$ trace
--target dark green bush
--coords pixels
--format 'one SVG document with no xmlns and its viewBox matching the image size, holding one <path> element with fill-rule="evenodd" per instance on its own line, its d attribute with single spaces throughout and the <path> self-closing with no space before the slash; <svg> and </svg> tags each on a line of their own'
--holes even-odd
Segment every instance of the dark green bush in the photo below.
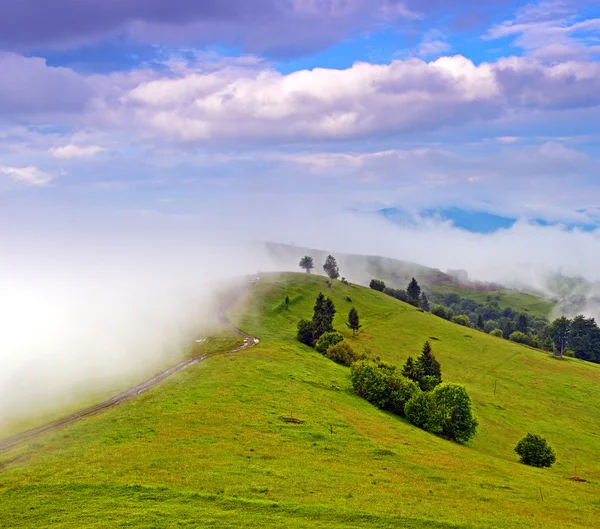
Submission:
<svg viewBox="0 0 600 529">
<path fill-rule="evenodd" d="M 316 350 L 322 354 L 326 354 L 329 347 L 333 346 L 343 341 L 343 337 L 340 333 L 334 332 L 326 332 L 317 340 L 315 346 Z"/>
<path fill-rule="evenodd" d="M 299 321 L 297 326 L 298 330 L 297 335 L 297 339 L 302 343 L 311 347 L 313 347 L 315 343 L 314 339 L 315 327 L 314 323 L 312 321 L 304 320 L 304 319 Z"/>
<path fill-rule="evenodd" d="M 384 282 L 380 280 L 374 279 L 370 282 L 369 286 L 371 289 L 376 290 L 382 292 L 385 290 L 386 286 Z"/>
<path fill-rule="evenodd" d="M 431 314 L 438 317 L 438 318 L 442 318 L 446 320 L 450 319 L 448 316 L 448 312 L 445 307 L 442 307 L 442 305 L 434 305 L 431 310 Z"/>
<path fill-rule="evenodd" d="M 431 393 L 433 400 L 433 412 L 427 425 L 429 430 L 440 435 L 445 438 L 462 443 L 467 442 L 475 433 L 479 422 L 472 415 L 471 404 L 471 400 L 464 386 L 450 383 L 443 383 L 436 387 Z"/>
<path fill-rule="evenodd" d="M 456 384 L 443 383 L 439 385 L 431 392 L 424 392 L 415 396 L 406 404 L 405 411 L 407 419 L 413 424 L 426 430 L 451 440 L 462 443 L 467 442 L 475 433 L 479 422 L 472 416 L 471 401 L 464 387 Z"/>
<path fill-rule="evenodd" d="M 402 376 L 396 373 L 388 376 L 388 384 L 389 396 L 385 407 L 390 411 L 401 416 L 405 416 L 405 407 L 407 402 L 420 392 L 419 387 L 417 383 Z"/>
<path fill-rule="evenodd" d="M 360 360 L 351 365 L 351 379 L 355 392 L 366 400 L 380 408 L 384 408 L 389 400 L 388 378 L 389 374 L 380 364 L 371 360 Z"/>
<path fill-rule="evenodd" d="M 554 463 L 556 459 L 555 453 L 544 438 L 539 435 L 528 433 L 524 438 L 519 441 L 515 448 L 515 452 L 520 456 L 520 461 L 525 464 L 536 467 L 551 467 Z"/>
<path fill-rule="evenodd" d="M 452 318 L 452 321 L 457 324 L 468 327 L 471 327 L 471 321 L 468 316 L 464 315 L 459 315 Z"/>
<path fill-rule="evenodd" d="M 529 345 L 531 344 L 531 338 L 527 335 L 522 332 L 518 331 L 514 331 L 514 332 L 510 334 L 509 339 L 511 341 L 522 344 Z"/>
<path fill-rule="evenodd" d="M 344 342 L 340 342 L 331 346 L 327 349 L 326 356 L 333 361 L 341 365 L 350 366 L 358 360 L 359 356 L 356 352 L 348 343 Z"/>
<path fill-rule="evenodd" d="M 504 337 L 503 333 L 501 329 L 495 328 L 497 329 L 492 330 L 489 334 L 496 337 L 502 338 Z"/>
<path fill-rule="evenodd" d="M 433 401 L 431 393 L 423 392 L 417 392 L 405 405 L 405 415 L 411 424 L 423 429 L 427 429 L 426 427 L 430 421 L 433 410 Z"/>
</svg>

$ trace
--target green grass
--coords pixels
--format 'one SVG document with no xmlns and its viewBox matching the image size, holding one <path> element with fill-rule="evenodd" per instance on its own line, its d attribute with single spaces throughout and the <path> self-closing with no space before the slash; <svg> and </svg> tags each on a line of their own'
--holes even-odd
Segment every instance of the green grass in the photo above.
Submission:
<svg viewBox="0 0 600 529">
<path fill-rule="evenodd" d="M 600 367 L 574 360 L 558 361 L 543 353 L 446 322 L 375 291 L 336 282 L 331 291 L 321 277 L 287 274 L 266 277 L 229 313 L 235 322 L 262 340 L 258 346 L 238 354 L 213 356 L 132 401 L 0 455 L 0 527 L 337 527 L 594 527 L 600 505 L 600 440 L 596 431 L 600 415 Z M 402 419 L 380 411 L 351 393 L 348 371 L 294 340 L 296 321 L 309 316 L 319 290 L 333 297 L 338 311 L 335 323 L 354 347 L 400 366 L 409 354 L 417 355 L 425 339 L 430 339 L 446 379 L 466 384 L 481 428 L 468 446 L 454 444 L 415 428 Z M 546 436 L 558 455 L 553 469 L 541 470 L 519 464 L 512 448 L 529 431 Z M 354 304 L 364 326 L 354 339 L 343 321 Z M 583 483 L 568 482 L 575 456 Z M 280 420 L 291 412 L 304 423 L 289 424 Z M 297 301 L 287 310 L 280 308 L 285 295 Z"/>
<path fill-rule="evenodd" d="M 455 293 L 464 298 L 473 300 L 479 303 L 486 303 L 487 297 L 491 296 L 492 301 L 497 301 L 501 309 L 509 307 L 518 312 L 526 312 L 532 315 L 548 318 L 550 315 L 555 304 L 549 300 L 536 295 L 522 292 L 505 289 L 492 291 L 478 291 L 455 285 L 441 285 L 432 287 L 433 292 L 441 294 Z M 497 295 L 501 299 L 496 299 Z"/>
</svg>

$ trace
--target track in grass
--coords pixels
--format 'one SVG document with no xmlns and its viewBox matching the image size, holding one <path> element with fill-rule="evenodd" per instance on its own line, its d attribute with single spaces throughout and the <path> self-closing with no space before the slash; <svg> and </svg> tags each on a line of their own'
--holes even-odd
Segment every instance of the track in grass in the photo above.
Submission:
<svg viewBox="0 0 600 529">
<path fill-rule="evenodd" d="M 38 427 L 4 439 L 0 440 L 0 453 L 33 439 L 45 433 L 75 422 L 119 405 L 133 398 L 193 365 L 206 359 L 210 355 L 202 354 L 185 360 L 169 368 L 150 379 L 131 388 L 126 391 L 103 402 Z M 233 300 L 233 296 L 221 309 L 219 315 L 220 323 L 243 338 L 243 344 L 234 348 L 224 351 L 218 354 L 228 354 L 235 353 L 253 346 L 260 342 L 257 338 L 243 331 L 232 324 L 226 317 L 226 311 Z"/>
</svg>

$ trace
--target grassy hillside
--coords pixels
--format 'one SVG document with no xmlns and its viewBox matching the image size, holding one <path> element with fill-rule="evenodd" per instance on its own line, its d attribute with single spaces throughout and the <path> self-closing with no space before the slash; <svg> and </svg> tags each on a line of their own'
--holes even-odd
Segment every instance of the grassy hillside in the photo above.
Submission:
<svg viewBox="0 0 600 529">
<path fill-rule="evenodd" d="M 555 304 L 551 301 L 533 294 L 506 289 L 499 289 L 488 291 L 480 291 L 469 289 L 459 285 L 441 285 L 432 287 L 433 292 L 441 294 L 455 293 L 464 298 L 470 299 L 478 303 L 485 303 L 489 295 L 493 301 L 498 301 L 498 306 L 502 309 L 509 307 L 518 312 L 527 312 L 534 316 L 548 318 L 550 315 Z"/>
<path fill-rule="evenodd" d="M 510 307 L 519 312 L 527 312 L 538 317 L 549 317 L 554 305 L 552 301 L 535 294 L 516 291 L 494 284 L 462 282 L 453 276 L 432 268 L 406 261 L 383 257 L 335 253 L 339 265 L 341 274 L 356 284 L 368 285 L 371 279 L 383 280 L 389 288 L 405 289 L 413 276 L 421 285 L 432 292 L 441 293 L 455 293 L 466 299 L 470 299 L 483 304 L 489 294 L 493 299 L 498 295 L 500 308 Z M 314 259 L 316 271 L 322 273 L 322 265 L 330 252 L 266 242 L 265 247 L 273 259 L 285 269 L 294 269 L 303 255 L 311 255 Z"/>
<path fill-rule="evenodd" d="M 559 361 L 537 351 L 446 322 L 372 290 L 338 283 L 329 291 L 320 277 L 286 273 L 253 286 L 245 302 L 231 309 L 232 320 L 261 339 L 260 345 L 241 354 L 215 356 L 122 406 L 0 456 L 0 527 L 209 527 L 539 527 L 590 527 L 595 525 L 600 504 L 600 440 L 596 431 L 600 413 L 600 366 L 573 360 Z M 335 324 L 357 348 L 399 365 L 429 338 L 447 380 L 465 383 L 473 399 L 475 414 L 480 422 L 479 433 L 466 447 L 437 438 L 375 408 L 352 393 L 347 370 L 294 341 L 296 320 L 310 315 L 317 292 L 324 291 L 334 299 L 338 312 Z M 512 448 L 527 431 L 545 435 L 557 452 L 557 465 L 542 471 L 519 464 Z M 352 304 L 359 310 L 364 328 L 355 339 L 346 332 L 343 321 Z M 569 482 L 575 457 L 584 483 Z M 280 420 L 291 412 L 304 423 L 291 425 Z M 287 294 L 293 302 L 288 312 L 280 304 Z"/>
</svg>

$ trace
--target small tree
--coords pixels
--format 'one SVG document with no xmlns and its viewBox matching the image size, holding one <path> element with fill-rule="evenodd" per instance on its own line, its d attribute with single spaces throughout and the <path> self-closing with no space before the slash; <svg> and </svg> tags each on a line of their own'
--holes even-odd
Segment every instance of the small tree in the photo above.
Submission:
<svg viewBox="0 0 600 529">
<path fill-rule="evenodd" d="M 430 310 L 430 306 L 429 301 L 425 293 L 421 294 L 420 302 L 420 306 L 425 312 L 429 312 Z"/>
<path fill-rule="evenodd" d="M 347 326 L 353 331 L 353 335 L 355 335 L 361 327 L 359 316 L 357 311 L 353 306 L 349 312 Z"/>
<path fill-rule="evenodd" d="M 289 310 L 290 299 L 289 296 L 286 295 L 285 302 L 285 306 L 286 310 Z"/>
<path fill-rule="evenodd" d="M 529 319 L 526 313 L 519 313 L 516 319 L 515 325 L 516 329 L 516 330 L 524 334 L 527 334 L 529 329 Z"/>
<path fill-rule="evenodd" d="M 340 274 L 339 273 L 339 268 L 335 259 L 333 256 L 329 255 L 326 259 L 326 261 L 323 268 L 327 275 L 330 279 L 332 281 L 338 278 Z"/>
<path fill-rule="evenodd" d="M 421 288 L 415 278 L 413 277 L 407 288 L 408 302 L 414 306 L 418 306 L 421 292 Z"/>
<path fill-rule="evenodd" d="M 484 331 L 485 327 L 485 323 L 482 315 L 480 314 L 478 314 L 476 325 L 476 328 L 481 331 Z"/>
<path fill-rule="evenodd" d="M 309 256 L 304 256 L 300 261 L 299 266 L 303 269 L 309 274 L 314 267 L 314 265 L 313 258 Z"/>
<path fill-rule="evenodd" d="M 556 459 L 555 453 L 544 438 L 539 435 L 528 433 L 524 438 L 519 441 L 515 448 L 515 452 L 520 456 L 520 462 L 531 466 L 543 468 L 544 467 L 551 467 L 554 463 Z"/>
<path fill-rule="evenodd" d="M 465 443 L 475 435 L 478 424 L 478 421 L 472 416 L 471 401 L 466 389 L 462 385 L 445 383 L 438 386 L 431 392 L 433 403 L 433 409 L 425 428 L 433 433 L 436 433 L 447 439 L 461 443 Z"/>
<path fill-rule="evenodd" d="M 556 346 L 558 356 L 562 357 L 569 343 L 571 322 L 564 316 L 557 319 L 551 324 L 549 329 L 550 335 Z"/>
<path fill-rule="evenodd" d="M 429 341 L 426 341 L 423 347 L 421 355 L 418 360 L 419 366 L 422 372 L 422 376 L 432 376 L 437 378 L 441 381 L 442 380 L 441 367 L 439 363 L 436 359 L 432 353 L 431 345 Z"/>
<path fill-rule="evenodd" d="M 384 292 L 386 288 L 386 285 L 384 281 L 375 279 L 372 279 L 370 282 L 369 287 L 374 290 L 382 292 Z"/>
</svg>

